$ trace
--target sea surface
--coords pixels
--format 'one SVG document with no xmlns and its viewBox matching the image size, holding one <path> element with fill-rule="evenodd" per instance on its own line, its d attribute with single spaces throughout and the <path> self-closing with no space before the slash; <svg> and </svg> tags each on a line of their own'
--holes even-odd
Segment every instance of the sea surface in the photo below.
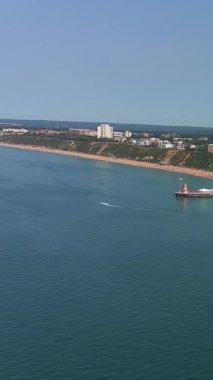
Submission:
<svg viewBox="0 0 213 380">
<path fill-rule="evenodd" d="M 213 200 L 183 200 L 174 198 L 174 192 L 180 187 L 178 174 L 60 156 L 49 154 L 0 148 L 0 379 L 19 380 L 53 379 L 94 380 L 123 379 L 169 380 L 182 379 L 205 380 L 213 378 Z M 184 177 L 190 187 L 213 187 L 210 181 L 193 177 Z"/>
</svg>

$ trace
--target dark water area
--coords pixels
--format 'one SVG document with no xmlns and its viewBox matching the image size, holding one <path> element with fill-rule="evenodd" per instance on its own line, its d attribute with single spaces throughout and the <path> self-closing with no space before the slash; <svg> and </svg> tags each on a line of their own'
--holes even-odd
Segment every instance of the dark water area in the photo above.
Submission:
<svg viewBox="0 0 213 380">
<path fill-rule="evenodd" d="M 178 175 L 173 173 L 122 166 L 48 154 L 0 148 L 0 291 L 0 379 L 74 379 L 79 380 L 120 379 L 124 380 L 147 379 L 151 380 L 178 379 L 212 379 L 213 373 L 213 297 L 213 236 L 212 231 L 213 199 L 185 200 L 175 198 L 174 193 L 178 187 Z M 191 187 L 213 187 L 211 181 L 192 177 L 183 177 Z"/>
<path fill-rule="evenodd" d="M 194 136 L 192 135 L 201 136 L 213 136 L 213 128 L 210 128 L 199 126 L 192 127 L 188 126 L 179 126 L 171 125 L 173 126 L 165 125 L 138 124 L 128 123 L 116 123 L 110 122 L 104 121 L 109 123 L 113 126 L 115 130 L 121 131 L 125 131 L 127 130 L 135 132 L 164 133 L 177 133 L 185 135 Z M 96 129 L 99 124 L 105 122 L 103 121 L 90 122 L 68 121 L 61 121 L 39 120 L 32 120 L 10 119 L 0 119 L 0 124 L 7 123 L 16 124 L 28 128 L 39 128 L 62 129 L 66 129 L 73 128 L 82 129 L 86 128 L 91 129 Z"/>
</svg>

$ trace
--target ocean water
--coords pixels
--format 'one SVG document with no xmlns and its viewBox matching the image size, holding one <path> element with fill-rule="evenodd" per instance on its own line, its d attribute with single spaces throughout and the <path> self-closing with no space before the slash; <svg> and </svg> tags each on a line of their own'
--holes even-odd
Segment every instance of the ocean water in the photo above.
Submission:
<svg viewBox="0 0 213 380">
<path fill-rule="evenodd" d="M 170 379 L 200 379 L 205 380 L 213 378 L 213 246 L 213 200 L 182 200 L 174 198 L 174 193 L 178 186 L 177 174 L 46 154 L 1 148 L 0 155 L 0 379 L 20 380 L 37 379 L 74 379 L 78 380 L 139 379 L 159 380 Z M 191 187 L 212 187 L 212 183 L 207 180 L 190 177 L 183 177 Z"/>
</svg>

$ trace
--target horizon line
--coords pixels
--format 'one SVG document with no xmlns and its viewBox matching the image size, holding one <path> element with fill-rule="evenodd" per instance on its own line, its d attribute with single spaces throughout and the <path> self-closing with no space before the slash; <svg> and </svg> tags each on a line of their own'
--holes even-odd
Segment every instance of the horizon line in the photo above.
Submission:
<svg viewBox="0 0 213 380">
<path fill-rule="evenodd" d="M 56 122 L 75 123 L 91 123 L 95 124 L 102 123 L 115 124 L 126 125 L 147 126 L 166 127 L 177 127 L 196 128 L 206 128 L 210 129 L 213 128 L 212 126 L 185 125 L 181 124 L 153 124 L 149 123 L 129 122 L 122 122 L 102 121 L 92 121 L 72 120 L 46 119 L 42 119 L 14 118 L 0 118 L 0 122 L 1 120 L 20 121 L 36 121 L 43 122 L 41 121 L 48 122 Z"/>
</svg>

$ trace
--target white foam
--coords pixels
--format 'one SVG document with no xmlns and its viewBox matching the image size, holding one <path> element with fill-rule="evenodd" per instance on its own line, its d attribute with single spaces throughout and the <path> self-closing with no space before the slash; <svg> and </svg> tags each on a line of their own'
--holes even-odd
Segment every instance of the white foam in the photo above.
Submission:
<svg viewBox="0 0 213 380">
<path fill-rule="evenodd" d="M 106 207 L 119 208 L 121 209 L 136 210 L 150 212 L 170 212 L 175 210 L 166 210 L 147 208 L 133 207 L 127 206 L 123 206 L 112 204 L 111 204 L 104 202 L 100 202 L 99 204 Z"/>
<path fill-rule="evenodd" d="M 118 205 L 115 205 L 104 202 L 100 202 L 100 206 L 101 205 L 109 207 L 121 208 L 125 208 Z"/>
</svg>

